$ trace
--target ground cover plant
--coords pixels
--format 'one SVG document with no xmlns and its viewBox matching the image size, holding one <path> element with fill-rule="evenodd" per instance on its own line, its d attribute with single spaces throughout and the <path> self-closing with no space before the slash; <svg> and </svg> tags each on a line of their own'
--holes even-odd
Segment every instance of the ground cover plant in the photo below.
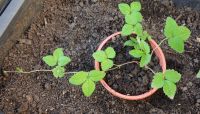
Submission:
<svg viewBox="0 0 200 114">
<path fill-rule="evenodd" d="M 71 59 L 67 56 L 64 55 L 62 48 L 57 48 L 53 53 L 53 55 L 48 55 L 44 57 L 43 56 L 43 60 L 49 67 L 55 67 L 51 70 L 37 70 L 28 72 L 24 72 L 22 69 L 18 68 L 18 71 L 3 71 L 6 73 L 12 72 L 25 73 L 29 73 L 41 71 L 47 71 L 53 73 L 54 77 L 58 78 L 62 78 L 66 74 L 73 74 L 69 80 L 70 83 L 77 86 L 81 86 L 83 92 L 86 97 L 91 96 L 95 89 L 95 84 L 106 76 L 107 71 L 114 70 L 122 65 L 126 65 L 126 63 L 119 65 L 114 64 L 113 60 L 117 54 L 112 47 L 109 47 L 104 50 L 94 52 L 92 56 L 97 61 L 101 63 L 101 71 L 97 70 L 85 71 L 72 72 L 68 72 L 65 66 L 70 63 Z M 141 8 L 140 2 L 133 2 L 129 5 L 124 3 L 119 4 L 119 9 L 125 18 L 125 23 L 122 29 L 122 35 L 125 37 L 130 37 L 130 40 L 126 41 L 123 45 L 132 47 L 132 50 L 128 53 L 139 60 L 139 66 L 143 68 L 148 67 L 148 64 L 151 60 L 152 54 L 155 49 L 151 50 L 149 45 L 147 42 L 153 38 L 149 35 L 147 31 L 143 30 L 142 22 L 143 18 L 140 12 Z M 184 43 L 189 37 L 191 33 L 187 27 L 183 26 L 179 26 L 173 18 L 167 17 L 164 29 L 164 34 L 166 38 L 161 41 L 159 45 L 161 45 L 164 41 L 168 41 L 169 46 L 173 49 L 179 53 L 184 52 Z M 181 74 L 173 69 L 168 69 L 165 73 L 159 72 L 154 74 L 153 79 L 151 85 L 152 88 L 163 88 L 164 93 L 170 98 L 173 99 L 175 95 L 176 91 L 176 84 L 181 78 Z M 131 36 L 133 33 L 136 34 L 136 38 Z"/>
</svg>

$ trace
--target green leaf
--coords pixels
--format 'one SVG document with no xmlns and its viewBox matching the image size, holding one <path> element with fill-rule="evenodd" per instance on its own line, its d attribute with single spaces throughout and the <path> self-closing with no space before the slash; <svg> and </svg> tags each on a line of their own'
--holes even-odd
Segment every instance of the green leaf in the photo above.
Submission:
<svg viewBox="0 0 200 114">
<path fill-rule="evenodd" d="M 148 37 L 151 37 L 146 30 L 145 32 L 144 30 L 142 37 L 141 35 L 141 39 L 145 41 Z"/>
<path fill-rule="evenodd" d="M 109 48 L 106 48 L 105 52 L 108 58 L 115 58 L 116 54 L 115 50 L 111 47 L 107 47 Z"/>
<path fill-rule="evenodd" d="M 141 3 L 139 2 L 132 2 L 130 6 L 131 6 L 131 11 L 140 11 L 141 9 Z"/>
<path fill-rule="evenodd" d="M 136 44 L 131 40 L 129 40 L 125 42 L 124 45 L 125 46 L 134 46 Z"/>
<path fill-rule="evenodd" d="M 58 58 L 64 56 L 63 49 L 61 48 L 57 48 L 53 53 L 54 58 L 57 60 L 60 59 Z"/>
<path fill-rule="evenodd" d="M 52 70 L 54 77 L 59 78 L 60 78 L 64 77 L 65 73 L 65 68 L 60 66 L 57 66 Z"/>
<path fill-rule="evenodd" d="M 149 63 L 151 59 L 151 55 L 150 54 L 146 54 L 144 55 L 143 55 L 140 61 L 140 67 L 143 67 Z"/>
<path fill-rule="evenodd" d="M 131 14 L 129 14 L 125 16 L 125 22 L 128 24 L 132 25 L 136 25 L 138 23 L 137 18 L 133 13 Z"/>
<path fill-rule="evenodd" d="M 197 74 L 197 78 L 200 78 L 200 69 L 199 72 Z"/>
<path fill-rule="evenodd" d="M 87 97 L 91 96 L 95 89 L 95 83 L 91 80 L 89 79 L 85 81 L 82 86 L 82 90 L 85 96 Z"/>
<path fill-rule="evenodd" d="M 61 56 L 60 58 L 59 56 L 58 63 L 59 66 L 64 66 L 68 64 L 71 60 L 69 57 L 65 56 Z"/>
<path fill-rule="evenodd" d="M 125 24 L 122 29 L 122 34 L 123 36 L 127 36 L 132 34 L 134 29 L 133 30 L 133 26 L 128 24 Z"/>
<path fill-rule="evenodd" d="M 137 23 L 134 28 L 134 32 L 139 36 L 143 36 L 143 29 L 141 24 L 139 23 Z"/>
<path fill-rule="evenodd" d="M 107 56 L 105 52 L 101 50 L 96 51 L 94 54 L 93 52 L 93 57 L 96 61 L 101 62 L 105 61 L 107 58 Z"/>
<path fill-rule="evenodd" d="M 21 73 L 23 72 L 23 69 L 19 67 L 16 67 L 16 72 Z"/>
<path fill-rule="evenodd" d="M 153 78 L 151 85 L 152 88 L 156 88 L 157 89 L 162 88 L 164 84 L 164 80 L 163 73 L 156 73 Z"/>
<path fill-rule="evenodd" d="M 143 54 L 144 56 L 144 52 L 143 51 L 134 49 L 134 50 L 129 51 L 129 54 L 136 58 L 138 58 L 142 57 Z"/>
<path fill-rule="evenodd" d="M 103 71 L 107 71 L 108 69 L 112 68 L 114 63 L 113 62 L 112 60 L 108 59 L 106 60 L 101 63 L 101 67 Z"/>
<path fill-rule="evenodd" d="M 183 40 L 184 41 L 186 41 L 190 36 L 191 32 L 187 27 L 183 26 L 179 26 L 177 31 L 175 33 L 174 31 L 174 36 L 177 38 L 179 38 Z"/>
<path fill-rule="evenodd" d="M 184 43 L 182 39 L 174 38 L 170 38 L 172 39 L 168 39 L 168 43 L 171 48 L 180 53 L 183 53 L 184 51 Z"/>
<path fill-rule="evenodd" d="M 130 14 L 131 10 L 130 6 L 128 4 L 124 3 L 120 3 L 118 6 L 119 9 L 121 13 L 125 15 Z"/>
<path fill-rule="evenodd" d="M 105 77 L 106 73 L 103 71 L 95 70 L 93 70 L 89 72 L 89 79 L 93 80 L 91 81 L 96 81 L 96 82 L 101 80 Z"/>
<path fill-rule="evenodd" d="M 165 73 L 165 79 L 166 79 L 172 82 L 177 83 L 181 78 L 181 74 L 174 70 L 167 70 Z"/>
<path fill-rule="evenodd" d="M 72 76 L 69 80 L 70 83 L 74 85 L 79 85 L 83 84 L 86 80 L 89 74 L 88 73 L 88 72 L 81 71 L 77 73 Z"/>
<path fill-rule="evenodd" d="M 57 63 L 57 61 L 54 56 L 50 55 L 48 55 L 42 58 L 42 59 L 47 65 L 51 66 L 55 66 Z"/>
<path fill-rule="evenodd" d="M 166 96 L 167 95 L 170 99 L 174 99 L 174 97 L 176 93 L 176 85 L 174 83 L 167 80 L 165 80 L 163 88 L 163 90 Z"/>
<path fill-rule="evenodd" d="M 169 17 L 167 17 L 165 26 L 164 30 L 164 34 L 168 39 L 169 37 L 169 39 L 173 37 L 174 31 L 175 33 L 178 27 L 177 23 L 176 22 L 173 18 Z"/>
<path fill-rule="evenodd" d="M 145 53 L 148 54 L 150 53 L 150 47 L 148 43 L 143 40 L 141 40 L 140 45 L 141 49 L 144 50 Z"/>
</svg>

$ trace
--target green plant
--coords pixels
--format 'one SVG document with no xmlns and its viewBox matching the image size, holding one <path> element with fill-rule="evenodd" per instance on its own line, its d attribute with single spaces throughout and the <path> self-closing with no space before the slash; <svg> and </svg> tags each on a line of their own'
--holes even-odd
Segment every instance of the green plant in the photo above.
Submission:
<svg viewBox="0 0 200 114">
<path fill-rule="evenodd" d="M 151 57 L 152 53 L 156 48 L 150 53 L 150 49 L 149 44 L 145 41 L 148 40 L 146 39 L 151 40 L 151 36 L 149 35 L 147 31 L 144 31 L 141 23 L 142 21 L 142 16 L 140 12 L 139 11 L 141 10 L 141 6 L 140 2 L 133 2 L 129 5 L 125 3 L 122 3 L 118 5 L 119 9 L 121 12 L 125 17 L 125 24 L 122 28 L 122 35 L 127 36 L 128 36 L 134 33 L 136 34 L 136 38 L 130 37 L 130 40 L 126 41 L 123 45 L 133 47 L 133 49 L 128 53 L 132 56 L 136 58 L 140 59 L 140 67 L 144 67 L 151 61 Z M 189 37 L 191 33 L 189 29 L 187 27 L 183 26 L 178 26 L 178 25 L 174 19 L 170 17 L 167 17 L 165 26 L 164 30 L 164 34 L 166 38 L 158 45 L 160 45 L 166 40 L 168 40 L 168 43 L 171 48 L 180 53 L 184 52 L 184 43 Z M 173 99 L 176 92 L 176 87 L 175 83 L 176 83 L 180 80 L 181 76 L 177 71 L 171 70 L 167 70 L 164 74 L 162 73 L 156 73 L 153 78 L 154 78 L 152 82 L 152 88 L 163 88 L 164 93 L 170 98 Z"/>
<path fill-rule="evenodd" d="M 133 48 L 129 52 L 130 55 L 139 60 L 140 67 L 150 69 L 154 74 L 153 79 L 151 85 L 152 88 L 156 88 L 158 89 L 163 88 L 164 93 L 170 98 L 173 99 L 175 95 L 177 87 L 176 83 L 180 81 L 182 75 L 176 71 L 172 69 L 162 73 L 161 72 L 155 73 L 152 69 L 147 66 L 151 60 L 152 53 L 159 47 L 155 48 L 151 51 L 150 47 L 147 41 L 151 40 L 152 38 L 150 34 L 147 31 L 143 30 L 142 23 L 143 17 L 140 12 L 141 8 L 140 2 L 133 2 L 129 5 L 125 3 L 118 4 L 119 9 L 124 16 L 125 20 L 125 24 L 122 28 L 122 32 L 121 32 L 123 36 L 129 36 L 130 39 L 124 43 L 124 46 L 129 46 Z M 17 68 L 16 71 L 4 71 L 4 73 L 23 73 L 46 72 L 52 72 L 55 78 L 62 78 L 66 74 L 74 74 L 69 79 L 69 83 L 77 86 L 81 86 L 84 95 L 88 97 L 91 96 L 95 89 L 97 82 L 103 79 L 108 71 L 114 70 L 128 64 L 134 63 L 135 61 L 128 62 L 118 65 L 114 64 L 113 59 L 117 56 L 115 51 L 112 47 L 108 47 L 104 50 L 99 50 L 93 53 L 93 58 L 97 61 L 101 63 L 101 70 L 82 71 L 76 72 L 66 72 L 65 66 L 71 62 L 71 59 L 67 56 L 64 55 L 62 48 L 57 48 L 53 53 L 53 55 L 47 55 L 41 59 L 49 66 L 54 68 L 51 70 L 34 70 L 29 72 L 25 72 L 22 68 Z M 159 45 L 160 46 L 164 41 L 168 40 L 168 43 L 171 48 L 180 53 L 184 52 L 184 43 L 189 37 L 191 33 L 187 27 L 183 26 L 179 26 L 173 18 L 167 16 L 166 23 L 164 29 L 164 34 L 166 38 L 161 41 Z M 200 77 L 200 71 L 197 75 L 197 77 Z M 131 36 L 134 32 L 135 36 Z"/>
<path fill-rule="evenodd" d="M 65 68 L 64 68 L 71 60 L 69 57 L 65 56 L 64 57 L 63 49 L 61 48 L 57 48 L 53 53 L 53 55 L 48 55 L 42 58 L 44 62 L 48 65 L 55 68 L 52 69 L 52 70 L 54 77 L 59 78 L 60 78 L 64 77 L 65 73 Z"/>
<path fill-rule="evenodd" d="M 158 88 L 156 89 L 163 88 L 164 93 L 170 98 L 173 99 L 175 95 L 176 91 L 176 86 L 175 82 L 176 84 L 181 78 L 181 73 L 180 75 L 177 71 L 173 70 L 167 70 L 164 74 L 160 72 L 155 74 L 152 81 L 151 86 L 153 88 Z"/>
</svg>

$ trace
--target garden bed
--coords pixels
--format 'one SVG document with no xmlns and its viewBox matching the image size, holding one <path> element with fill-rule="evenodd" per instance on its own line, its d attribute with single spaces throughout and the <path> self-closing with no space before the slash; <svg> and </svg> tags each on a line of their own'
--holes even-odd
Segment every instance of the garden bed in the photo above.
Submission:
<svg viewBox="0 0 200 114">
<path fill-rule="evenodd" d="M 42 113 L 88 113 L 86 114 L 99 113 L 108 114 L 113 113 L 117 114 L 148 113 L 152 114 L 155 113 L 199 113 L 200 105 L 200 80 L 195 77 L 200 67 L 200 44 L 199 40 L 200 28 L 199 13 L 188 8 L 184 9 L 177 9 L 170 5 L 157 2 L 142 0 L 141 2 L 143 6 L 142 12 L 144 16 L 144 26 L 157 42 L 163 39 L 162 31 L 165 20 L 164 20 L 168 15 L 176 18 L 178 23 L 187 25 L 192 32 L 192 36 L 186 44 L 185 48 L 186 52 L 181 55 L 177 54 L 166 46 L 162 46 L 166 59 L 168 68 L 175 69 L 182 74 L 182 78 L 177 88 L 177 93 L 174 100 L 168 99 L 160 90 L 151 97 L 143 101 L 130 101 L 122 100 L 109 94 L 100 83 L 97 85 L 97 89 L 91 97 L 87 98 L 83 96 L 81 89 L 70 85 L 68 81 L 70 75 L 60 79 L 54 78 L 51 73 L 17 74 L 13 73 L 5 76 L 0 76 L 0 110 L 6 113 L 31 113 L 35 112 Z M 9 55 L 4 59 L 3 70 L 15 70 L 16 67 L 20 66 L 25 70 L 42 69 L 49 68 L 41 61 L 42 57 L 53 52 L 55 48 L 60 47 L 64 48 L 65 54 L 71 57 L 72 61 L 67 68 L 70 71 L 84 70 L 88 71 L 94 69 L 94 62 L 91 55 L 97 48 L 100 42 L 106 37 L 115 32 L 120 31 L 123 24 L 123 18 L 116 6 L 122 1 L 118 0 L 115 1 L 111 0 L 85 0 L 87 1 L 62 0 L 58 1 L 54 0 L 45 0 L 44 4 L 44 8 L 42 12 L 31 25 L 29 29 L 24 34 L 11 50 L 9 51 Z M 112 71 L 114 74 L 125 77 L 126 75 L 122 68 L 116 72 Z M 146 77 L 151 79 L 148 74 Z M 126 0 L 130 2 L 132 0 Z"/>
</svg>

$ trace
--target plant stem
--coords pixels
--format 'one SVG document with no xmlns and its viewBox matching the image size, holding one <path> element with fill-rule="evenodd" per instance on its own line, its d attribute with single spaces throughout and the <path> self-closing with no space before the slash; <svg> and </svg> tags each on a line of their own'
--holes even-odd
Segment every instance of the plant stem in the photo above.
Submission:
<svg viewBox="0 0 200 114">
<path fill-rule="evenodd" d="M 29 72 L 27 71 L 28 72 L 21 71 L 23 72 L 17 71 L 2 71 L 5 73 L 19 73 L 26 74 L 38 72 L 52 72 L 52 70 L 34 70 L 30 71 Z"/>
<path fill-rule="evenodd" d="M 112 68 L 106 71 L 111 71 L 117 69 L 118 69 L 123 66 L 127 65 L 128 64 L 135 63 L 139 64 L 138 63 L 137 61 L 132 61 L 128 62 L 121 64 L 118 65 L 114 64 L 116 67 Z"/>
<path fill-rule="evenodd" d="M 33 70 L 31 71 L 25 71 L 27 72 L 21 71 L 23 72 L 17 71 L 2 71 L 5 73 L 16 73 L 27 74 L 39 72 L 52 72 L 52 70 Z M 78 72 L 76 72 L 65 72 L 65 74 L 74 74 Z"/>
<path fill-rule="evenodd" d="M 163 39 L 158 45 L 159 46 L 157 46 L 152 50 L 151 55 L 152 56 L 154 51 L 159 47 L 160 47 L 163 42 L 167 40 L 167 38 Z"/>
<path fill-rule="evenodd" d="M 155 73 L 155 71 L 148 66 L 146 64 L 145 68 L 150 70 L 154 75 Z"/>
</svg>

